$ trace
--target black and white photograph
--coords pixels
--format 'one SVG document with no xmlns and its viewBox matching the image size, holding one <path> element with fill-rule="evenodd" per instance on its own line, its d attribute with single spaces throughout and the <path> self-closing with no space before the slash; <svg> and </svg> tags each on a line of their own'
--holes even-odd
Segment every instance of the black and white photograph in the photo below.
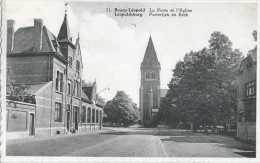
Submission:
<svg viewBox="0 0 260 163">
<path fill-rule="evenodd" d="M 106 162 L 106 158 L 112 162 L 114 158 L 122 162 L 133 159 L 138 159 L 131 162 L 146 162 L 194 160 L 209 161 L 216 159 L 226 159 L 230 161 L 258 161 L 259 115 L 257 111 L 257 65 L 258 7 L 257 1 L 221 1 L 217 2 L 175 1 L 104 1 L 24 0 L 1 0 L 1 6 L 1 154 L 3 162 L 49 162 L 73 160 L 75 162 L 90 158 L 94 161 Z"/>
</svg>

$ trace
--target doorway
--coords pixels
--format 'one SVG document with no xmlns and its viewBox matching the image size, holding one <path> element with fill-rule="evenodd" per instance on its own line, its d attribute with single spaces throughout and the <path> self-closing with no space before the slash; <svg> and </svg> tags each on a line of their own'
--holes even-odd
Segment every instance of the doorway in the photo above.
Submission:
<svg viewBox="0 0 260 163">
<path fill-rule="evenodd" d="M 29 136 L 34 136 L 35 134 L 35 118 L 33 113 L 30 113 L 29 116 Z"/>
</svg>

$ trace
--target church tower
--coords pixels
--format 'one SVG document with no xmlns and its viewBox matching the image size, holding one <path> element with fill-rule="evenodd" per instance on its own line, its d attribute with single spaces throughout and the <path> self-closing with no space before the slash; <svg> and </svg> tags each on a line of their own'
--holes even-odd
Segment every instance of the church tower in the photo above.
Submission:
<svg viewBox="0 0 260 163">
<path fill-rule="evenodd" d="M 139 97 L 140 105 L 139 105 L 141 112 L 140 119 L 141 117 L 141 123 L 145 126 L 149 126 L 153 120 L 154 116 L 155 116 L 159 109 L 160 101 L 160 71 L 161 69 L 154 46 L 151 36 L 150 37 L 148 43 L 143 60 L 141 64 L 141 81 L 139 93 Z"/>
</svg>

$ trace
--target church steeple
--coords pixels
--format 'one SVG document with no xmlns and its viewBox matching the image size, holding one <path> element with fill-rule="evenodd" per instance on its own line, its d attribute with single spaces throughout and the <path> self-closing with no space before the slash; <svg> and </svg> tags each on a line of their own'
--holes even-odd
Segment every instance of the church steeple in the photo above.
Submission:
<svg viewBox="0 0 260 163">
<path fill-rule="evenodd" d="M 150 66 L 155 67 L 160 67 L 160 64 L 158 60 L 156 52 L 154 46 L 151 35 L 150 35 L 147 47 L 145 53 L 141 66 L 142 67 Z"/>
<path fill-rule="evenodd" d="M 70 42 L 72 41 L 71 38 L 69 27 L 67 17 L 67 13 L 65 10 L 65 14 L 64 19 L 59 32 L 58 37 L 58 41 L 66 41 Z"/>
<path fill-rule="evenodd" d="M 160 106 L 160 71 L 161 69 L 159 61 L 157 57 L 157 56 L 151 36 L 150 36 L 143 60 L 141 64 L 141 73 L 140 88 L 139 92 L 140 100 L 139 99 L 140 104 L 139 106 L 141 110 L 140 117 L 141 122 L 145 127 L 151 125 L 153 121 L 155 116 L 158 112 L 158 110 Z"/>
</svg>

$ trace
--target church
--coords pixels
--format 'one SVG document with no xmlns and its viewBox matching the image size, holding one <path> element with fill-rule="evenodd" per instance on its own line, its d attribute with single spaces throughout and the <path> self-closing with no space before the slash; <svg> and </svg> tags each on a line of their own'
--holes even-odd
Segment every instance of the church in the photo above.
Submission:
<svg viewBox="0 0 260 163">
<path fill-rule="evenodd" d="M 147 127 L 151 125 L 155 117 L 159 110 L 160 104 L 160 98 L 165 96 L 165 95 L 167 91 L 168 90 L 160 89 L 160 74 L 161 66 L 159 60 L 158 60 L 153 41 L 151 35 L 149 38 L 148 44 L 146 48 L 144 57 L 140 67 L 141 73 L 141 78 L 139 94 L 140 119 L 143 126 Z"/>
</svg>

